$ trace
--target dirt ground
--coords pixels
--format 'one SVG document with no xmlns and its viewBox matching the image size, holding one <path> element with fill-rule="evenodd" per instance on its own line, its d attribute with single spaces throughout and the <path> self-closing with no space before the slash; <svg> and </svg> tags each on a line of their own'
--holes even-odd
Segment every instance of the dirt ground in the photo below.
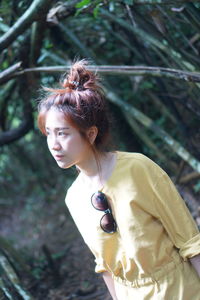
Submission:
<svg viewBox="0 0 200 300">
<path fill-rule="evenodd" d="M 83 241 L 70 216 L 64 203 L 54 200 L 49 203 L 44 203 L 43 201 L 31 199 L 28 202 L 16 196 L 16 204 L 11 210 L 10 206 L 1 210 L 0 235 L 11 241 L 22 257 L 24 257 L 34 276 L 33 278 L 24 278 L 23 273 L 21 278 L 25 285 L 27 290 L 31 293 L 36 300 L 83 300 L 112 300 L 104 283 L 101 275 L 94 272 L 94 258 Z"/>
<path fill-rule="evenodd" d="M 20 255 L 24 257 L 26 264 L 30 266 L 31 271 L 34 276 L 30 279 L 26 278 L 22 275 L 22 282 L 24 282 L 27 290 L 33 295 L 33 299 L 40 300 L 83 300 L 112 300 L 100 274 L 94 273 L 94 258 L 87 247 L 84 243 L 72 220 L 64 203 L 63 199 L 59 200 L 55 198 L 48 202 L 43 200 L 32 198 L 28 199 L 24 199 L 16 195 L 15 205 L 9 205 L 1 209 L 0 236 L 12 242 L 13 246 L 19 251 Z M 192 195 L 189 189 L 183 188 L 179 190 L 186 201 L 196 221 L 200 226 L 199 213 L 199 196 Z M 22 298 L 15 298 L 17 300 Z"/>
</svg>

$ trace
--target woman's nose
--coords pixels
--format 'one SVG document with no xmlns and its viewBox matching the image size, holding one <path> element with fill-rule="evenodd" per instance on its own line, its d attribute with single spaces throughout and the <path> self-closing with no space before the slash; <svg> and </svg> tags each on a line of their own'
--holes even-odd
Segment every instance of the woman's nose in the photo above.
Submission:
<svg viewBox="0 0 200 300">
<path fill-rule="evenodd" d="M 52 150 L 60 150 L 61 149 L 61 145 L 60 144 L 57 140 L 58 139 L 54 139 L 52 142 Z"/>
</svg>

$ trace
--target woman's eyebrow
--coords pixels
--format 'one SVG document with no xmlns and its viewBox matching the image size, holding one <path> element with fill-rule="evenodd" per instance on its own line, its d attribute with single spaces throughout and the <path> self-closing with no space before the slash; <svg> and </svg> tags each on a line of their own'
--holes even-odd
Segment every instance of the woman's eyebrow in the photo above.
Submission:
<svg viewBox="0 0 200 300">
<path fill-rule="evenodd" d="M 53 128 L 58 131 L 58 130 L 62 130 L 71 129 L 68 127 L 55 127 L 57 128 Z M 46 130 L 49 130 L 51 128 L 47 127 L 46 126 Z"/>
</svg>

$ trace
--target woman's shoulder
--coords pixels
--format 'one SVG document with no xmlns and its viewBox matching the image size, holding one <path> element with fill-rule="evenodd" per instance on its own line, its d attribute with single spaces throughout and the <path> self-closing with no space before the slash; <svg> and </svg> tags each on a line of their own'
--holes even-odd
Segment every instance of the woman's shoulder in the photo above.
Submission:
<svg viewBox="0 0 200 300">
<path fill-rule="evenodd" d="M 160 166 L 150 158 L 144 154 L 137 152 L 126 152 L 118 151 L 117 154 L 117 158 L 120 163 L 121 161 L 121 165 L 124 165 L 124 167 L 131 168 L 133 167 L 137 169 L 138 168 L 147 168 L 154 169 L 154 168 L 162 170 Z"/>
<path fill-rule="evenodd" d="M 160 177 L 166 172 L 161 168 L 151 159 L 145 155 L 141 153 L 134 152 L 130 153 L 131 152 L 125 152 L 117 151 L 117 162 L 114 170 L 111 176 L 108 180 L 103 189 L 104 192 L 112 197 L 115 197 L 112 195 L 119 195 L 123 190 L 123 196 L 126 192 L 127 196 L 133 189 L 142 191 L 145 186 L 145 191 L 149 191 L 149 196 Z"/>
<path fill-rule="evenodd" d="M 117 181 L 117 182 L 126 181 L 127 183 L 133 179 L 134 179 L 135 182 L 139 181 L 144 183 L 148 181 L 149 183 L 152 182 L 152 183 L 156 182 L 158 178 L 162 177 L 162 176 L 165 172 L 158 164 L 144 154 L 136 152 L 123 152 L 119 151 L 118 153 L 117 151 L 117 162 L 116 167 L 111 178 L 109 182 L 109 184 L 111 180 L 113 183 Z"/>
<path fill-rule="evenodd" d="M 131 152 L 117 151 L 117 153 L 118 159 L 123 160 L 123 159 L 125 160 L 129 159 L 127 160 L 134 160 L 132 159 L 140 160 L 144 160 L 148 159 L 146 160 L 150 159 L 145 155 L 141 153 L 137 152 Z"/>
</svg>

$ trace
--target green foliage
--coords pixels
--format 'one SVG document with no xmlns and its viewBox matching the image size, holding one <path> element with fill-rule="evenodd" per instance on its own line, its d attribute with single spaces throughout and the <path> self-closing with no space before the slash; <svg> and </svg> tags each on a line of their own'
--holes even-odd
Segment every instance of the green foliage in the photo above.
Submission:
<svg viewBox="0 0 200 300">
<path fill-rule="evenodd" d="M 85 9 L 91 6 L 92 5 L 91 0 L 83 0 L 79 2 L 74 6 L 77 8 L 76 16 L 77 16 Z"/>
<path fill-rule="evenodd" d="M 92 64 L 115 66 L 153 66 L 158 68 L 180 69 L 186 71 L 199 71 L 200 65 L 199 59 L 200 39 L 199 34 L 200 22 L 199 3 L 184 3 L 184 5 L 143 5 L 136 5 L 134 0 L 81 0 L 70 6 L 71 1 L 58 2 L 55 7 L 50 5 L 52 20 L 38 28 L 42 19 L 39 13 L 37 21 L 26 28 L 2 53 L 0 65 L 2 71 L 20 61 L 24 64 L 22 68 L 42 67 L 71 64 L 75 57 L 91 59 Z M 50 214 L 54 215 L 56 220 L 60 221 L 57 209 L 60 206 L 62 214 L 66 211 L 63 201 L 68 187 L 76 176 L 76 170 L 63 170 L 58 167 L 48 151 L 45 138 L 37 128 L 37 100 L 42 97 L 41 86 L 57 87 L 61 74 L 53 72 L 41 73 L 30 73 L 14 78 L 1 86 L 0 95 L 0 133 L 5 132 L 11 134 L 13 129 L 19 129 L 30 111 L 34 119 L 34 126 L 25 134 L 16 141 L 0 148 L 0 205 L 2 217 L 9 215 L 9 223 L 12 223 L 11 212 L 15 209 L 14 217 L 22 226 L 21 233 L 15 227 L 15 233 L 7 234 L 7 238 L 15 245 L 24 249 L 24 256 L 32 262 L 32 275 L 39 280 L 43 280 L 47 265 L 46 258 L 38 251 L 36 260 L 33 248 L 40 247 L 39 235 L 43 232 L 42 237 L 50 236 L 62 228 L 65 218 L 55 226 L 49 220 Z M 153 77 L 150 71 L 146 76 L 119 74 L 102 75 L 102 83 L 108 90 L 116 94 L 121 101 L 121 106 L 108 102 L 114 121 L 112 132 L 115 138 L 114 143 L 119 150 L 141 152 L 146 154 L 160 164 L 171 175 L 178 177 L 180 159 L 157 133 L 152 123 L 167 132 L 172 138 L 183 146 L 198 160 L 200 156 L 199 127 L 200 112 L 199 83 L 162 77 Z M 4 0 L 0 2 L 0 34 L 5 34 L 30 6 L 32 0 L 9 1 Z M 124 108 L 127 104 L 153 121 L 149 127 L 135 119 L 132 125 L 124 113 Z M 187 185 L 198 195 L 200 191 L 200 181 L 195 179 Z M 52 257 L 59 260 L 64 253 L 56 250 Z M 183 175 L 192 171 L 190 164 L 185 164 Z M 65 238 L 69 240 L 69 232 Z"/>
<path fill-rule="evenodd" d="M 124 3 L 129 5 L 133 5 L 134 4 L 134 0 L 123 0 Z"/>
<path fill-rule="evenodd" d="M 99 14 L 99 10 L 100 8 L 103 4 L 104 3 L 100 0 L 93 0 L 95 1 L 87 0 L 83 0 L 79 2 L 74 6 L 78 9 L 77 10 L 75 16 L 77 16 L 86 9 L 90 7 L 92 8 L 93 13 L 93 17 L 96 18 L 97 18 Z"/>
<path fill-rule="evenodd" d="M 9 67 L 9 62 L 10 61 L 6 60 L 2 63 L 2 68 L 5 69 Z"/>
<path fill-rule="evenodd" d="M 77 8 L 84 8 L 88 7 L 89 4 L 91 4 L 91 0 L 83 0 L 79 2 L 74 6 Z"/>
<path fill-rule="evenodd" d="M 184 9 L 174 10 L 174 5 L 153 6 L 149 5 L 135 5 L 133 0 L 114 1 L 92 0 L 81 0 L 68 12 L 72 15 L 56 14 L 58 22 L 48 26 L 48 30 L 44 28 L 44 36 L 40 52 L 35 63 L 41 66 L 63 65 L 70 62 L 76 57 L 84 57 L 91 58 L 94 63 L 101 65 L 136 65 L 155 66 L 188 70 L 192 71 L 199 70 L 198 50 L 200 46 L 198 29 L 200 24 L 199 9 L 199 3 L 184 4 Z M 193 133 L 199 125 L 199 86 L 195 83 L 188 84 L 187 82 L 148 76 L 137 76 L 103 75 L 103 84 L 108 84 L 123 101 L 132 105 L 147 115 L 157 124 L 183 145 L 198 158 L 199 152 L 198 142 Z M 51 165 L 52 170 L 56 169 L 50 156 L 47 152 L 44 139 L 33 130 L 14 144 L 1 148 L 2 158 L 0 162 L 1 182 L 7 177 L 9 186 L 16 192 L 16 188 L 11 183 L 16 182 L 24 193 L 31 193 L 29 184 L 19 178 L 30 178 L 30 182 L 34 182 L 36 188 L 31 192 L 44 196 L 47 187 L 53 186 L 53 179 L 48 177 L 47 165 Z M 6 106 L 4 129 L 18 128 L 24 117 L 25 104 L 30 102 L 33 107 L 33 115 L 35 119 L 37 115 L 35 98 L 39 98 L 37 90 L 40 86 L 55 86 L 59 80 L 61 73 L 41 73 L 40 76 L 28 77 L 28 84 L 22 77 L 16 78 L 15 86 L 10 90 L 5 85 L 0 92 L 0 107 Z M 31 41 L 33 34 L 31 25 L 3 54 L 0 63 L 2 71 L 21 59 L 26 66 L 30 65 Z M 30 5 L 31 0 L 18 1 L 16 12 L 11 9 L 14 2 L 2 0 L 0 10 L 1 14 L 0 29 L 3 33 L 3 25 L 11 26 L 23 13 Z M 157 136 L 146 128 L 142 128 L 143 132 L 150 136 L 151 141 L 162 149 L 165 156 L 177 161 L 177 156 L 170 151 Z M 142 143 L 142 150 L 157 158 L 157 153 Z M 127 142 L 121 137 L 121 146 L 126 150 Z M 42 145 L 43 149 L 40 155 L 43 159 L 38 160 L 38 149 Z M 114 115 L 115 120 L 121 118 L 118 110 Z M 9 164 L 10 160 L 15 167 L 13 171 Z M 192 133 L 191 138 L 187 135 L 187 130 Z M 67 30 L 62 32 L 60 24 Z M 19 169 L 22 176 L 16 176 Z M 3 185 L 4 195 L 7 187 Z M 60 176 L 59 170 L 54 172 Z M 71 1 L 65 1 L 65 6 Z M 116 131 L 120 132 L 120 125 Z M 25 95 L 21 92 L 26 89 Z M 127 4 L 130 9 L 128 13 Z M 110 109 L 114 111 L 113 105 Z M 38 80 L 35 85 L 34 80 Z"/>
<path fill-rule="evenodd" d="M 48 50 L 52 49 L 53 48 L 53 44 L 49 39 L 45 39 L 44 44 L 44 48 Z"/>
<path fill-rule="evenodd" d="M 0 15 L 2 20 L 6 18 L 6 16 L 9 16 L 10 14 L 10 5 L 9 1 L 5 0 L 2 0 L 0 4 Z"/>
<path fill-rule="evenodd" d="M 200 179 L 194 186 L 194 190 L 197 194 L 198 193 L 200 192 Z"/>
</svg>

